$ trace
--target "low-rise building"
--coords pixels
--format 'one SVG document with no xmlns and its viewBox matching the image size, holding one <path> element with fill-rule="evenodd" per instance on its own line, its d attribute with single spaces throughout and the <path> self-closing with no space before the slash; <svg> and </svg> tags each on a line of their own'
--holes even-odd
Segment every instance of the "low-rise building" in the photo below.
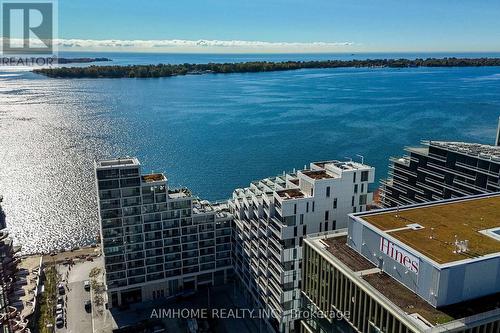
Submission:
<svg viewBox="0 0 500 333">
<path fill-rule="evenodd" d="M 267 323 L 275 332 L 296 332 L 296 317 L 294 313 L 300 308 L 300 297 L 302 248 L 303 237 L 311 233 L 323 232 L 347 227 L 348 213 L 364 211 L 372 201 L 372 194 L 369 190 L 369 185 L 374 182 L 374 168 L 363 164 L 353 162 L 326 161 L 311 163 L 309 168 L 253 182 L 247 188 L 235 190 L 230 205 L 234 217 L 233 244 L 233 265 L 236 273 L 255 307 L 273 314 Z"/>
<path fill-rule="evenodd" d="M 212 204 L 193 197 L 188 189 L 169 189 L 166 175 L 159 173 L 141 174 L 141 166 L 137 158 L 125 158 L 99 161 L 95 163 L 96 181 L 99 209 L 101 243 L 104 256 L 109 306 L 118 306 L 141 301 L 174 296 L 180 292 L 196 290 L 202 285 L 224 284 L 232 275 L 231 258 L 231 230 L 232 216 L 226 203 Z"/>
<path fill-rule="evenodd" d="M 347 231 L 305 238 L 303 269 L 303 309 L 302 332 L 429 332 L 500 332 L 500 219 L 500 194 L 477 196 L 355 214 L 351 214 Z"/>
</svg>

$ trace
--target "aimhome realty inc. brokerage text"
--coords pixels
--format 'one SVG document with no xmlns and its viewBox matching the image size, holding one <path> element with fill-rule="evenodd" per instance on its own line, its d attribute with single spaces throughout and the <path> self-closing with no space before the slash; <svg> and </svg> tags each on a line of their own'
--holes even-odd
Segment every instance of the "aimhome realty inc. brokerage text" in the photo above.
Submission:
<svg viewBox="0 0 500 333">
<path fill-rule="evenodd" d="M 188 319 L 192 318 L 199 319 L 207 319 L 211 318 L 216 319 L 262 319 L 279 318 L 279 314 L 267 309 L 254 309 L 232 308 L 218 308 L 206 309 L 208 308 L 192 309 L 187 308 L 177 309 L 157 308 L 152 310 L 150 317 L 152 319 Z M 326 313 L 319 311 L 312 312 L 305 310 L 297 310 L 293 312 L 294 318 L 325 318 L 331 320 L 335 319 L 339 320 L 344 318 L 349 319 L 349 313 L 344 313 L 333 311 Z"/>
</svg>

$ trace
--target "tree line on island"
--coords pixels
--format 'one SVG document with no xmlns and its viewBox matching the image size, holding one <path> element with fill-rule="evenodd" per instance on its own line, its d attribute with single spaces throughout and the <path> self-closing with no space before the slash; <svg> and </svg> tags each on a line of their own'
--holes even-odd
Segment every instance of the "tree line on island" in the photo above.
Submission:
<svg viewBox="0 0 500 333">
<path fill-rule="evenodd" d="M 374 68 L 378 67 L 387 68 L 430 67 L 469 67 L 492 66 L 500 66 L 500 58 L 428 58 L 426 59 L 383 59 L 347 60 L 301 61 L 265 62 L 267 61 L 235 63 L 179 64 L 135 65 L 118 66 L 120 65 L 77 67 L 59 67 L 35 69 L 33 72 L 54 78 L 152 78 L 215 73 L 247 73 L 281 71 L 304 69 L 344 68 L 351 67 L 357 68 L 364 67 Z"/>
</svg>

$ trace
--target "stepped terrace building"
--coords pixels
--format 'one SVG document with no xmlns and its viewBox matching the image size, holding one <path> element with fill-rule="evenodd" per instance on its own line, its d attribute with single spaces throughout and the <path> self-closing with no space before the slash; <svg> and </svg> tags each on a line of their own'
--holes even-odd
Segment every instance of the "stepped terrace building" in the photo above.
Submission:
<svg viewBox="0 0 500 333">
<path fill-rule="evenodd" d="M 347 231 L 307 238 L 304 242 L 303 277 L 303 311 L 307 314 L 301 322 L 301 330 L 308 333 L 357 332 L 431 333 L 444 332 L 500 332 L 500 219 L 500 194 L 476 196 L 439 202 L 355 214 L 351 214 Z"/>
<path fill-rule="evenodd" d="M 399 158 L 391 158 L 389 178 L 381 183 L 381 202 L 384 207 L 393 207 L 480 194 L 496 192 L 500 191 L 500 146 L 493 146 L 470 143 L 457 142 L 423 141 L 423 147 L 412 147 L 406 148 L 409 155 Z"/>
<path fill-rule="evenodd" d="M 364 211 L 373 199 L 368 189 L 369 185 L 374 182 L 374 168 L 366 165 L 352 162 L 327 161 L 311 163 L 310 168 L 253 182 L 247 188 L 235 190 L 230 205 L 234 218 L 233 243 L 233 263 L 235 271 L 254 306 L 273 315 L 267 323 L 274 331 L 289 332 L 296 331 L 294 313 L 299 309 L 300 299 L 302 247 L 303 238 L 310 233 L 324 232 L 347 227 L 348 213 Z"/>
<path fill-rule="evenodd" d="M 166 175 L 158 173 L 141 175 L 141 166 L 137 158 L 126 158 L 95 162 L 95 167 L 101 228 L 101 243 L 104 256 L 106 275 L 106 283 L 110 307 L 114 306 L 172 296 L 182 291 L 196 290 L 201 285 L 223 284 L 232 274 L 230 250 L 231 250 L 231 227 L 232 217 L 226 204 L 213 204 L 195 199 L 187 189 L 169 189 Z"/>
</svg>

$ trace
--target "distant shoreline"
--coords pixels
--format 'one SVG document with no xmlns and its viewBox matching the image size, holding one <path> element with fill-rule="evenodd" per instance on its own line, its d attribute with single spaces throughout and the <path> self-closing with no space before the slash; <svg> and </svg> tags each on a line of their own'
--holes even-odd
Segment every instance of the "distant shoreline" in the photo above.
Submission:
<svg viewBox="0 0 500 333">
<path fill-rule="evenodd" d="M 260 61 L 256 62 L 230 63 L 186 64 L 129 65 L 121 66 L 117 65 L 109 66 L 67 67 L 46 68 L 36 69 L 32 72 L 52 78 L 154 78 L 187 75 L 245 73 L 267 72 L 306 69 L 351 68 L 406 68 L 429 67 L 483 67 L 500 66 L 500 58 L 429 58 L 425 59 L 383 59 L 349 60 L 305 61 L 294 61 L 272 62 Z"/>
<path fill-rule="evenodd" d="M 71 58 L 67 58 L 59 57 L 61 58 L 56 58 L 56 63 L 60 64 L 79 63 L 103 62 L 107 62 L 112 61 L 111 59 L 103 57 L 94 57 L 96 58 L 90 57 Z"/>
</svg>

